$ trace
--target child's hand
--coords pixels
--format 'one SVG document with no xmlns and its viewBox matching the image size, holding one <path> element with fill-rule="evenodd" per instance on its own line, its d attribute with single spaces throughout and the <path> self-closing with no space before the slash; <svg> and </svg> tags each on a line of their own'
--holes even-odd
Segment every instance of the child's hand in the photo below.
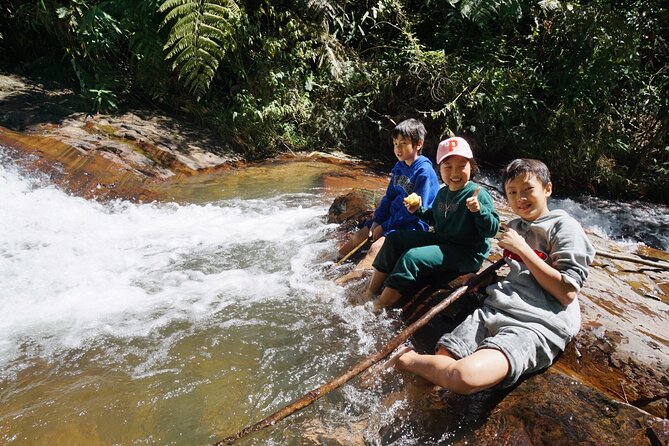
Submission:
<svg viewBox="0 0 669 446">
<path fill-rule="evenodd" d="M 420 196 L 415 193 L 412 193 L 404 199 L 404 204 L 408 212 L 413 213 L 417 211 L 420 207 L 422 203 L 422 200 Z"/>
<path fill-rule="evenodd" d="M 480 187 L 478 187 L 475 191 L 472 196 L 466 199 L 466 205 L 470 212 L 475 213 L 480 211 L 480 204 L 477 197 L 480 191 Z"/>
<path fill-rule="evenodd" d="M 501 248 L 506 249 L 518 255 L 522 255 L 524 251 L 531 249 L 523 237 L 518 234 L 515 230 L 510 228 L 506 228 L 506 229 L 502 234 L 498 242 L 498 244 Z"/>
</svg>

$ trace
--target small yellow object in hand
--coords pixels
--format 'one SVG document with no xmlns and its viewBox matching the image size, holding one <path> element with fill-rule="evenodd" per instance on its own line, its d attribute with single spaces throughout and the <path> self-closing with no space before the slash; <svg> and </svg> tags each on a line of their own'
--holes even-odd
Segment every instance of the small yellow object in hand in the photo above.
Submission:
<svg viewBox="0 0 669 446">
<path fill-rule="evenodd" d="M 410 207 L 414 207 L 420 205 L 421 199 L 420 201 L 420 197 L 415 193 L 413 193 L 404 198 L 404 203 Z"/>
</svg>

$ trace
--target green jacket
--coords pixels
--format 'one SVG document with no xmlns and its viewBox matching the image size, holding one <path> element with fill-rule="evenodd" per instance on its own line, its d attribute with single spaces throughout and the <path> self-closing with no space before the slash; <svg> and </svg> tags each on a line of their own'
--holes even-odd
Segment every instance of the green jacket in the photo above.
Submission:
<svg viewBox="0 0 669 446">
<path fill-rule="evenodd" d="M 499 216 L 495 210 L 492 198 L 486 189 L 482 187 L 478 195 L 478 200 L 480 204 L 480 210 L 477 214 L 470 212 L 466 205 L 466 199 L 473 195 L 476 189 L 480 186 L 470 180 L 461 190 L 452 193 L 447 186 L 442 187 L 437 194 L 432 207 L 428 209 L 422 208 L 416 212 L 419 217 L 434 227 L 434 231 L 446 243 L 463 246 L 464 248 L 487 256 L 490 249 L 490 243 L 488 238 L 495 236 L 499 229 L 500 223 Z"/>
</svg>

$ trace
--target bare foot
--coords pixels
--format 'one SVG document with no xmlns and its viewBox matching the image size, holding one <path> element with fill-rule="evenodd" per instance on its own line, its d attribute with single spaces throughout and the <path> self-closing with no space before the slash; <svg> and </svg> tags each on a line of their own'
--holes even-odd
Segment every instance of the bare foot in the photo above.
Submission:
<svg viewBox="0 0 669 446">
<path fill-rule="evenodd" d="M 390 357 L 383 365 L 382 369 L 388 369 L 392 367 L 396 367 L 401 357 L 406 354 L 410 352 L 416 353 L 411 346 L 406 345 L 402 345 L 395 353 L 393 353 Z"/>
<path fill-rule="evenodd" d="M 352 292 L 348 293 L 347 301 L 354 306 L 363 305 L 370 301 L 374 299 L 375 295 L 371 295 L 366 291 L 359 290 L 355 290 Z"/>
<path fill-rule="evenodd" d="M 369 272 L 362 270 L 358 270 L 354 269 L 354 270 L 335 280 L 335 284 L 342 286 L 353 280 L 360 279 L 364 277 Z"/>
<path fill-rule="evenodd" d="M 410 349 L 397 356 L 394 366 L 398 369 L 403 370 L 408 370 L 411 365 L 412 365 L 414 360 L 419 354 L 412 349 Z"/>
<path fill-rule="evenodd" d="M 374 300 L 373 305 L 373 312 L 377 313 L 381 313 L 383 310 L 391 308 L 389 307 L 391 306 L 385 304 L 384 301 L 383 303 L 380 297 Z"/>
</svg>

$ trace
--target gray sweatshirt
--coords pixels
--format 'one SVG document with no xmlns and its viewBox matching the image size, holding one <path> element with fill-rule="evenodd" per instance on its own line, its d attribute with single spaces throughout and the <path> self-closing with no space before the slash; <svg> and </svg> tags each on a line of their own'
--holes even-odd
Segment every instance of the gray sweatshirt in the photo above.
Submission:
<svg viewBox="0 0 669 446">
<path fill-rule="evenodd" d="M 486 290 L 488 296 L 484 304 L 497 309 L 517 320 L 519 326 L 527 327 L 544 336 L 563 351 L 568 342 L 577 334 L 581 324 L 580 307 L 577 299 L 565 307 L 541 287 L 524 264 L 516 260 L 505 258 L 511 270 L 504 280 L 491 285 Z M 516 231 L 526 240 L 530 247 L 547 255 L 546 262 L 561 273 L 562 280 L 572 285 L 579 292 L 588 274 L 588 267 L 594 258 L 595 250 L 578 222 L 562 210 L 553 210 L 547 215 L 531 222 L 518 218 L 511 221 L 508 226 Z"/>
</svg>

